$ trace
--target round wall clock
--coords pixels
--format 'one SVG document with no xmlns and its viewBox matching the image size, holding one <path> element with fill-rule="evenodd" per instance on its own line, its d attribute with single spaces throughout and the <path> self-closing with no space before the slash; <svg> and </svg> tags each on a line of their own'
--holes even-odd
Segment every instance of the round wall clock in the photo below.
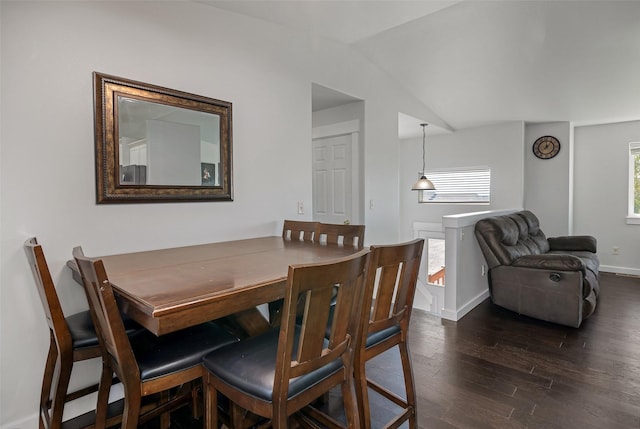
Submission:
<svg viewBox="0 0 640 429">
<path fill-rule="evenodd" d="M 533 144 L 532 149 L 535 156 L 541 159 L 549 159 L 555 157 L 559 153 L 560 149 L 560 144 L 559 140 L 555 137 L 551 136 L 544 136 L 537 139 Z"/>
</svg>

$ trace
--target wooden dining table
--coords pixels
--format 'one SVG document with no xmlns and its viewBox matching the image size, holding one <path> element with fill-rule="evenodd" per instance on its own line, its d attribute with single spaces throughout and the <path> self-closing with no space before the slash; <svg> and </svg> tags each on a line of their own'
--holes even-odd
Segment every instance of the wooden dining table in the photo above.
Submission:
<svg viewBox="0 0 640 429">
<path fill-rule="evenodd" d="M 249 336 L 269 328 L 269 323 L 255 307 L 284 297 L 289 265 L 323 263 L 355 253 L 362 249 L 351 246 L 334 245 L 288 240 L 278 236 L 265 237 L 103 256 L 96 257 L 102 260 L 122 311 L 154 334 L 161 335 L 201 323 L 231 315 Z M 67 263 L 74 271 L 74 278 L 81 281 L 74 260 Z"/>
</svg>

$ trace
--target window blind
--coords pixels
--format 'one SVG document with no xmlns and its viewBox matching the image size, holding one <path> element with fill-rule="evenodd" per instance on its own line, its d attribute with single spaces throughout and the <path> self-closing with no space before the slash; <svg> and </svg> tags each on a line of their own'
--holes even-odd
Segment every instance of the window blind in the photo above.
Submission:
<svg viewBox="0 0 640 429">
<path fill-rule="evenodd" d="M 442 170 L 426 171 L 427 178 L 432 181 L 436 189 L 432 191 L 420 191 L 419 202 L 430 203 L 490 203 L 490 195 L 491 171 L 489 167 L 470 167 Z"/>
</svg>

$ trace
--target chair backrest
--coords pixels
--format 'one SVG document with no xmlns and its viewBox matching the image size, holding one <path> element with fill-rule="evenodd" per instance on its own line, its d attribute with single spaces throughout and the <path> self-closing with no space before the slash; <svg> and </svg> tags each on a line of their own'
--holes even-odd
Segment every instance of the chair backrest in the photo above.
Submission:
<svg viewBox="0 0 640 429">
<path fill-rule="evenodd" d="M 283 238 L 291 240 L 309 241 L 313 241 L 315 232 L 317 228 L 318 222 L 310 221 L 305 221 L 285 220 L 283 226 L 283 230 L 282 234 Z"/>
<path fill-rule="evenodd" d="M 417 282 L 424 245 L 424 239 L 420 238 L 403 244 L 371 246 L 371 254 L 367 278 L 365 287 L 362 316 L 363 340 L 369 334 L 383 330 L 398 324 L 404 329 L 408 328 Z"/>
<path fill-rule="evenodd" d="M 315 235 L 315 242 L 325 242 L 328 244 L 341 244 L 345 246 L 351 245 L 359 248 L 363 248 L 364 244 L 365 225 L 333 224 L 319 223 Z"/>
<path fill-rule="evenodd" d="M 290 379 L 298 377 L 328 364 L 343 365 L 344 371 L 343 375 L 350 377 L 353 363 L 353 349 L 358 331 L 358 326 L 369 252 L 368 248 L 350 256 L 327 263 L 291 266 L 288 273 L 285 301 L 279 339 L 273 396 L 274 400 L 286 401 Z M 298 302 L 300 298 L 305 301 L 304 311 L 300 327 L 296 328 Z M 329 320 L 333 292 L 336 285 L 338 290 L 337 300 L 332 320 Z M 331 334 L 328 340 L 325 336 L 325 329 L 328 323 L 331 327 Z M 299 336 L 294 335 L 299 328 Z"/>
<path fill-rule="evenodd" d="M 111 284 L 108 279 L 102 260 L 85 257 L 81 247 L 75 247 L 72 253 L 81 274 L 85 291 L 96 330 L 105 359 L 109 359 L 111 367 L 120 379 L 133 383 L 140 383 L 140 372 L 127 335 Z"/>
<path fill-rule="evenodd" d="M 49 327 L 54 336 L 59 348 L 64 348 L 70 350 L 72 346 L 72 338 L 64 316 L 63 310 L 60 303 L 48 266 L 42 247 L 37 241 L 36 236 L 26 240 L 24 244 L 25 253 L 29 262 Z"/>
</svg>

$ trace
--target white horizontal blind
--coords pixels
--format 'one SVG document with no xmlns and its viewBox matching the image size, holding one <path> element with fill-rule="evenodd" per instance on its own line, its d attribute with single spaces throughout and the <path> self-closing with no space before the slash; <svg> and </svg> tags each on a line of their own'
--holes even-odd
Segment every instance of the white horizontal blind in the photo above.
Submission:
<svg viewBox="0 0 640 429">
<path fill-rule="evenodd" d="M 426 176 L 434 185 L 437 190 L 431 191 L 420 191 L 419 202 L 428 203 L 481 203 L 486 204 L 490 203 L 491 171 L 489 167 L 469 167 L 465 168 L 460 168 L 443 170 L 427 171 Z"/>
</svg>

